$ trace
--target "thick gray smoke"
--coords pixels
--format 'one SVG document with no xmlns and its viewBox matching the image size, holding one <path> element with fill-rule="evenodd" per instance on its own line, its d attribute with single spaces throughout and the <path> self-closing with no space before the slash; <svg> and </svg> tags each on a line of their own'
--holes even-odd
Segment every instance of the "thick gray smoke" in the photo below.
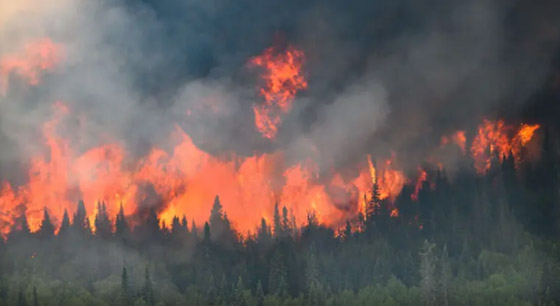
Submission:
<svg viewBox="0 0 560 306">
<path fill-rule="evenodd" d="M 16 169 L 40 148 L 40 128 L 52 115 L 52 102 L 64 101 L 73 113 L 85 117 L 60 133 L 72 138 L 73 146 L 83 149 L 106 142 L 120 142 L 140 157 L 153 145 L 165 147 L 175 124 L 181 125 L 201 148 L 216 155 L 231 151 L 241 155 L 282 150 L 296 161 L 311 156 L 317 160 L 321 169 L 343 167 L 368 153 L 385 157 L 395 150 L 403 161 L 415 166 L 438 141 L 442 134 L 455 129 L 472 127 L 484 116 L 515 116 L 529 95 L 541 86 L 558 46 L 560 22 L 555 14 L 560 8 L 557 1 L 483 1 L 353 1 L 349 4 L 338 1 L 212 1 L 190 0 L 147 1 L 59 0 L 41 6 L 30 0 L 0 5 L 0 56 L 17 52 L 27 41 L 47 36 L 64 48 L 64 58 L 54 72 L 46 73 L 38 86 L 29 86 L 16 75 L 9 75 L 10 85 L 6 93 L 0 96 L 1 151 L 0 164 L 3 178 L 22 180 Z M 291 44 L 304 51 L 306 58 L 305 71 L 310 87 L 298 95 L 291 112 L 285 116 L 276 141 L 264 140 L 254 128 L 251 105 L 260 99 L 256 92 L 257 72 L 247 68 L 246 61 L 273 44 Z"/>
</svg>

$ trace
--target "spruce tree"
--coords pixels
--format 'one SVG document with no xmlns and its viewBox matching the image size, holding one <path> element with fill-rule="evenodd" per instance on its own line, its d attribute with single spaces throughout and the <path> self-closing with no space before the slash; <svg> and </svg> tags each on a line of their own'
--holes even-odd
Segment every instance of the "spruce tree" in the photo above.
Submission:
<svg viewBox="0 0 560 306">
<path fill-rule="evenodd" d="M 182 241 L 183 241 L 184 236 L 184 232 L 183 227 L 178 216 L 174 216 L 172 220 L 170 236 L 171 237 L 171 241 L 176 244 L 181 242 Z"/>
<path fill-rule="evenodd" d="M 121 202 L 119 211 L 116 217 L 115 226 L 115 233 L 117 237 L 124 238 L 129 234 L 130 230 L 124 212 L 124 210 L 122 202 Z"/>
<path fill-rule="evenodd" d="M 125 305 L 129 305 L 131 296 L 129 291 L 129 287 L 127 271 L 125 266 L 123 264 L 123 267 L 121 277 L 121 294 L 120 298 L 121 298 L 120 304 L 124 306 Z"/>
<path fill-rule="evenodd" d="M 275 203 L 274 209 L 273 222 L 274 231 L 274 235 L 276 238 L 279 237 L 283 236 L 283 230 L 282 226 L 281 217 L 279 211 L 278 203 Z"/>
<path fill-rule="evenodd" d="M 245 287 L 241 276 L 239 276 L 237 282 L 234 287 L 233 297 L 233 301 L 232 305 L 239 306 L 245 306 L 247 305 L 247 301 L 245 291 Z"/>
<path fill-rule="evenodd" d="M 258 229 L 257 237 L 257 241 L 260 243 L 266 243 L 270 242 L 271 238 L 270 230 L 265 219 L 263 218 L 262 217 L 260 226 Z"/>
<path fill-rule="evenodd" d="M 439 276 L 440 305 L 448 306 L 449 302 L 449 291 L 450 285 L 452 278 L 452 273 L 446 244 L 443 249 L 440 261 Z"/>
<path fill-rule="evenodd" d="M 285 205 L 282 210 L 282 222 L 281 226 L 283 233 L 287 236 L 291 235 L 291 228 L 289 220 L 288 211 L 288 210 Z"/>
<path fill-rule="evenodd" d="M 44 210 L 44 214 L 43 219 L 40 226 L 39 232 L 39 236 L 44 239 L 48 239 L 52 237 L 53 237 L 55 228 L 54 227 L 50 218 L 47 208 L 45 206 Z"/>
<path fill-rule="evenodd" d="M 269 294 L 276 294 L 280 295 L 284 293 L 286 288 L 287 282 L 287 270 L 285 260 L 281 250 L 277 249 L 273 254 L 270 263 L 270 268 L 268 286 L 268 290 Z"/>
<path fill-rule="evenodd" d="M 310 290 L 315 287 L 319 286 L 319 268 L 317 260 L 317 255 L 315 249 L 314 243 L 313 242 L 309 248 L 306 260 L 305 273 L 307 289 Z"/>
<path fill-rule="evenodd" d="M 351 239 L 352 237 L 352 229 L 350 221 L 347 218 L 343 235 L 344 240 L 347 241 Z"/>
<path fill-rule="evenodd" d="M 154 207 L 150 207 L 148 215 L 144 225 L 146 231 L 146 235 L 150 238 L 152 238 L 148 240 L 155 241 L 161 241 L 161 235 L 162 233 L 160 229 L 160 221 L 157 215 L 156 211 Z"/>
<path fill-rule="evenodd" d="M 145 275 L 144 284 L 142 290 L 142 296 L 144 300 L 148 305 L 153 306 L 155 305 L 155 299 L 153 290 L 152 285 L 153 287 L 152 283 L 148 266 L 146 266 L 145 271 Z"/>
<path fill-rule="evenodd" d="M 22 289 L 20 289 L 18 293 L 17 306 L 28 306 L 28 304 Z"/>
<path fill-rule="evenodd" d="M 264 301 L 264 291 L 263 289 L 261 280 L 258 280 L 256 289 L 255 296 L 257 300 L 258 305 L 262 305 Z"/>
<path fill-rule="evenodd" d="M 69 216 L 66 208 L 64 211 L 64 212 L 60 228 L 59 229 L 59 235 L 63 235 L 67 233 L 70 228 L 71 225 L 70 224 Z"/>
<path fill-rule="evenodd" d="M 203 241 L 206 243 L 210 242 L 211 237 L 210 226 L 208 223 L 209 222 L 205 222 L 204 226 Z"/>
<path fill-rule="evenodd" d="M 420 275 L 421 279 L 420 284 L 424 299 L 426 305 L 431 306 L 436 305 L 436 288 L 437 284 L 436 275 L 436 258 L 434 252 L 435 244 L 429 243 L 426 239 L 420 252 Z"/>
<path fill-rule="evenodd" d="M 110 238 L 112 234 L 111 222 L 108 215 L 105 203 L 103 202 L 98 202 L 97 209 L 97 213 L 94 220 L 95 228 L 95 232 L 96 236 L 106 239 Z"/>
<path fill-rule="evenodd" d="M 199 239 L 198 230 L 195 222 L 193 218 L 191 225 L 191 231 L 192 237 L 194 241 L 194 242 L 198 242 Z"/>
<path fill-rule="evenodd" d="M 216 196 L 210 213 L 209 224 L 210 227 L 213 233 L 215 234 L 222 230 L 222 226 L 224 215 L 223 208 L 220 202 L 219 196 Z"/>
<path fill-rule="evenodd" d="M 39 302 L 38 297 L 37 290 L 35 286 L 33 286 L 33 306 L 39 306 Z"/>
<path fill-rule="evenodd" d="M 80 200 L 78 204 L 78 207 L 73 220 L 72 227 L 76 233 L 78 233 L 84 235 L 90 235 L 91 233 L 91 228 L 89 220 L 87 216 L 85 205 L 83 201 L 84 200 Z"/>
<path fill-rule="evenodd" d="M 189 234 L 188 222 L 186 216 L 183 214 L 181 221 L 181 224 L 183 228 L 184 234 L 187 235 Z"/>
</svg>

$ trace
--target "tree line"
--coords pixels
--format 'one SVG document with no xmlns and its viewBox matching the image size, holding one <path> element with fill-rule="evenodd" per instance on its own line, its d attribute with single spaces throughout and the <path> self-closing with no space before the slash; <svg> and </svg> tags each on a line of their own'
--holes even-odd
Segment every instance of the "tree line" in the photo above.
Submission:
<svg viewBox="0 0 560 306">
<path fill-rule="evenodd" d="M 264 218 L 253 234 L 241 236 L 232 226 L 217 195 L 214 201 L 208 221 L 199 227 L 184 216 L 176 216 L 168 226 L 160 221 L 154 209 L 147 209 L 132 226 L 122 207 L 113 219 L 103 202 L 98 203 L 93 231 L 82 200 L 72 217 L 65 211 L 57 233 L 46 208 L 39 231 L 31 233 L 24 213 L 17 219 L 11 231 L 0 244 L 0 305 L 420 305 L 560 305 L 560 253 L 558 246 L 560 211 L 559 203 L 557 150 L 545 131 L 539 160 L 516 164 L 513 155 L 495 156 L 486 175 L 477 175 L 470 160 L 463 161 L 460 171 L 451 179 L 440 169 L 428 169 L 430 180 L 423 183 L 416 201 L 411 198 L 415 186 L 405 186 L 393 204 L 379 198 L 379 187 L 373 184 L 364 213 L 337 230 L 320 225 L 314 212 L 310 212 L 303 226 L 298 226 L 287 208 L 280 203 L 276 204 L 270 225 Z M 393 208 L 399 209 L 399 217 L 390 216 Z"/>
</svg>

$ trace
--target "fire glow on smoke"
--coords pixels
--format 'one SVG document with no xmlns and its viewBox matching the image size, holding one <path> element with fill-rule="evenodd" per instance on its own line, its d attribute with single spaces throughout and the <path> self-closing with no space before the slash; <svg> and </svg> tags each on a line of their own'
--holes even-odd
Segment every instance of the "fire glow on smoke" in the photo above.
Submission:
<svg viewBox="0 0 560 306">
<path fill-rule="evenodd" d="M 380 198 L 392 203 L 407 183 L 414 186 L 413 200 L 417 200 L 419 191 L 428 177 L 427 172 L 418 167 L 417 178 L 409 178 L 399 169 L 397 156 L 377 161 L 367 154 L 356 163 L 353 175 L 337 173 L 321 173 L 313 159 L 288 164 L 281 150 L 249 156 L 233 156 L 226 160 L 214 156 L 197 147 L 187 133 L 177 125 L 173 134 L 168 136 L 176 143 L 172 151 L 154 147 L 144 158 L 135 158 L 118 142 L 108 143 L 80 151 L 73 147 L 71 142 L 59 133 L 59 127 L 74 118 L 81 117 L 62 102 L 54 102 L 52 108 L 52 118 L 44 124 L 41 130 L 44 152 L 30 159 L 26 185 L 15 186 L 8 181 L 1 182 L 0 191 L 0 233 L 7 234 L 18 214 L 25 213 L 32 231 L 38 230 L 46 206 L 57 224 L 65 209 L 72 215 L 79 199 L 84 199 L 90 220 L 94 219 L 96 202 L 104 201 L 110 214 L 116 214 L 122 202 L 128 216 L 148 207 L 156 207 L 160 218 L 169 224 L 175 215 L 185 215 L 200 224 L 207 220 L 214 197 L 219 195 L 228 217 L 237 229 L 243 232 L 253 230 L 262 218 L 271 220 L 275 203 L 286 206 L 300 225 L 305 222 L 307 214 L 314 211 L 322 224 L 335 227 L 362 212 L 375 183 L 379 186 Z M 307 81 L 303 75 L 304 52 L 292 46 L 282 51 L 270 48 L 249 60 L 247 65 L 261 69 L 258 93 L 263 100 L 254 103 L 255 127 L 266 139 L 274 139 L 281 127 L 282 117 L 289 112 L 298 92 L 307 88 Z M 524 124 L 518 127 L 507 126 L 503 121 L 483 120 L 468 150 L 466 131 L 458 131 L 442 138 L 442 146 L 457 145 L 463 154 L 471 153 L 477 171 L 482 174 L 490 168 L 493 155 L 497 153 L 500 159 L 511 153 L 519 162 L 522 149 L 530 142 L 539 126 Z M 21 53 L 0 57 L 0 84 L 3 93 L 7 92 L 10 78 L 19 78 L 31 85 L 38 85 L 43 74 L 53 70 L 61 59 L 62 48 L 47 38 L 28 45 Z M 398 217 L 398 209 L 392 208 L 391 216 Z"/>
</svg>

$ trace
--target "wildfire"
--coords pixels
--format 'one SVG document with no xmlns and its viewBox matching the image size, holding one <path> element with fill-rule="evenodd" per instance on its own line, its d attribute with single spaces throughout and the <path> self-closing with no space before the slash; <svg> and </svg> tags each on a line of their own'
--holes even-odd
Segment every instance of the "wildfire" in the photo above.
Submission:
<svg viewBox="0 0 560 306">
<path fill-rule="evenodd" d="M 418 195 L 421 189 L 423 184 L 427 179 L 427 173 L 422 168 L 418 168 L 418 175 L 414 190 L 414 191 L 411 195 L 411 200 L 412 198 L 415 202 L 416 201 L 418 200 Z"/>
<path fill-rule="evenodd" d="M 60 61 L 62 56 L 62 48 L 58 45 L 54 43 L 48 38 L 45 38 L 26 44 L 21 52 L 14 54 L 9 54 L 0 58 L 0 89 L 2 94 L 6 94 L 8 88 L 10 76 L 15 74 L 24 80 L 29 84 L 33 86 L 37 85 L 40 81 L 43 71 L 52 71 Z"/>
<path fill-rule="evenodd" d="M 377 183 L 379 187 L 380 195 L 379 194 L 380 199 L 385 199 L 389 198 L 393 202 L 395 199 L 400 193 L 407 180 L 403 172 L 399 170 L 394 169 L 393 165 L 394 163 L 394 156 L 390 159 L 386 160 L 380 169 Z"/>
<path fill-rule="evenodd" d="M 6 234 L 14 224 L 13 219 L 21 213 L 21 204 L 25 204 L 25 212 L 31 231 L 36 231 L 40 227 L 43 207 L 47 207 L 53 218 L 60 218 L 66 208 L 71 215 L 75 210 L 78 200 L 84 200 L 90 221 L 94 219 L 96 202 L 101 201 L 106 203 L 108 212 L 114 216 L 123 202 L 127 216 L 154 207 L 161 220 L 169 224 L 174 216 L 185 214 L 200 224 L 207 220 L 214 196 L 220 195 L 224 209 L 236 228 L 241 231 L 253 230 L 263 216 L 270 218 L 276 201 L 287 207 L 300 226 L 305 221 L 308 213 L 315 212 L 321 224 L 331 225 L 342 220 L 343 213 L 337 209 L 324 184 L 316 182 L 319 174 L 316 166 L 311 160 L 286 167 L 281 153 L 239 157 L 223 160 L 213 156 L 196 147 L 189 135 L 178 127 L 172 136 L 177 144 L 170 153 L 155 147 L 147 156 L 132 163 L 125 149 L 118 143 L 100 145 L 81 153 L 74 151 L 69 140 L 61 137 L 57 131 L 73 114 L 63 103 L 56 103 L 53 107 L 53 119 L 45 123 L 42 130 L 46 152 L 31 158 L 27 184 L 15 187 L 4 181 L 0 193 L 0 210 L 4 213 L 0 218 L 0 233 Z"/>
<path fill-rule="evenodd" d="M 518 163 L 521 158 L 521 149 L 532 139 L 534 132 L 541 126 L 535 125 L 522 124 L 518 130 L 506 125 L 502 120 L 494 121 L 484 120 L 482 124 L 478 127 L 477 134 L 473 141 L 471 148 L 471 153 L 474 160 L 474 166 L 478 173 L 485 173 L 491 166 L 491 161 L 493 156 L 497 154 L 500 161 L 506 156 L 513 154 L 514 160 Z"/>
<path fill-rule="evenodd" d="M 525 146 L 532 138 L 535 131 L 541 127 L 537 124 L 534 125 L 522 124 L 516 136 L 516 138 L 522 146 Z"/>
<path fill-rule="evenodd" d="M 381 167 L 376 167 L 369 154 L 367 157 L 367 168 L 362 169 L 360 176 L 353 180 L 353 186 L 357 187 L 359 191 L 359 197 L 357 202 L 359 203 L 358 211 L 365 212 L 365 207 L 369 198 L 371 197 L 372 186 L 377 183 L 379 194 L 379 199 L 382 200 L 388 199 L 391 204 L 400 193 L 407 180 L 405 174 L 402 172 L 393 168 L 393 165 L 395 157 L 393 156 L 385 161 Z M 391 212 L 391 216 L 396 217 L 398 216 L 398 210 L 394 207 Z"/>
<path fill-rule="evenodd" d="M 63 102 L 53 104 L 53 116 L 42 127 L 43 151 L 30 158 L 26 185 L 15 186 L 6 181 L 0 183 L 0 234 L 6 235 L 12 227 L 19 225 L 13 220 L 25 213 L 31 230 L 35 231 L 39 228 L 45 206 L 58 225 L 65 209 L 72 215 L 80 199 L 84 201 L 89 219 L 93 222 L 97 201 L 103 201 L 111 215 L 115 215 L 123 203 L 126 215 L 140 214 L 153 207 L 163 222 L 170 224 L 174 216 L 183 214 L 201 224 L 207 220 L 214 197 L 219 194 L 224 209 L 236 229 L 240 231 L 253 230 L 263 217 L 271 221 L 275 202 L 287 208 L 297 225 L 305 224 L 308 213 L 314 213 L 320 223 L 329 226 L 336 226 L 364 211 L 374 184 L 378 188 L 380 200 L 391 206 L 406 184 L 414 184 L 413 200 L 418 200 L 418 193 L 428 178 L 425 170 L 419 167 L 416 182 L 412 181 L 398 168 L 395 155 L 376 164 L 369 155 L 357 163 L 353 173 L 321 173 L 314 160 L 287 163 L 282 151 L 241 156 L 231 154 L 226 158 L 210 154 L 198 147 L 187 133 L 177 125 L 170 138 L 174 145 L 170 151 L 155 147 L 144 157 L 134 159 L 122 144 L 110 142 L 79 151 L 72 146 L 73 141 L 60 135 L 61 127 L 76 116 Z M 253 105 L 256 127 L 265 138 L 273 139 L 276 135 L 283 116 L 290 111 L 296 94 L 308 86 L 302 72 L 304 53 L 289 45 L 283 52 L 271 47 L 249 61 L 250 65 L 262 69 L 260 95 L 265 100 Z M 522 150 L 532 139 L 540 125 L 521 124 L 518 128 L 509 127 L 502 121 L 484 120 L 477 130 L 470 149 L 476 170 L 481 174 L 488 170 L 495 154 L 500 158 L 512 153 L 517 163 L 521 160 Z M 5 94 L 10 77 L 17 75 L 31 85 L 39 84 L 43 71 L 52 70 L 61 59 L 61 48 L 47 38 L 27 45 L 21 54 L 4 56 L 0 60 L 0 88 Z M 465 155 L 467 151 L 466 131 L 460 130 L 442 138 L 442 146 L 453 142 Z M 389 207 L 391 216 L 398 217 L 400 212 L 394 207 Z M 209 107 L 215 110 L 213 101 L 208 101 Z"/>
<path fill-rule="evenodd" d="M 446 136 L 442 136 L 441 141 L 441 145 L 446 145 L 450 143 L 451 141 L 458 146 L 461 150 L 463 154 L 466 154 L 466 136 L 465 131 L 461 130 L 459 130 L 452 134 L 451 137 Z"/>
<path fill-rule="evenodd" d="M 249 63 L 251 66 L 262 68 L 263 72 L 260 76 L 264 84 L 259 90 L 259 95 L 263 97 L 264 101 L 253 105 L 253 109 L 255 116 L 255 125 L 264 138 L 273 139 L 276 135 L 282 119 L 282 115 L 288 113 L 291 109 L 294 98 L 297 92 L 307 88 L 307 82 L 301 72 L 304 61 L 304 55 L 302 51 L 298 50 L 291 46 L 286 49 L 282 53 L 272 47 L 265 50 L 262 55 L 257 56 L 251 59 Z"/>
<path fill-rule="evenodd" d="M 71 214 L 75 211 L 78 200 L 84 200 L 90 221 L 94 219 L 96 201 L 105 201 L 109 213 L 115 215 L 122 202 L 127 215 L 139 213 L 151 207 L 156 208 L 160 219 L 169 225 L 175 215 L 186 215 L 200 224 L 207 220 L 214 196 L 220 195 L 224 208 L 235 227 L 241 231 L 253 230 L 263 216 L 271 220 L 274 204 L 278 202 L 289 210 L 298 225 L 304 224 L 309 213 L 314 213 L 320 223 L 329 226 L 337 226 L 360 211 L 364 210 L 374 184 L 378 186 L 380 199 L 387 200 L 388 205 L 392 205 L 406 183 L 410 182 L 402 171 L 395 169 L 395 155 L 376 166 L 369 154 L 364 161 L 357 175 L 349 178 L 334 172 L 329 183 L 323 183 L 317 166 L 312 159 L 286 166 L 282 152 L 255 155 L 246 157 L 234 156 L 224 160 L 198 148 L 187 133 L 177 126 L 172 136 L 177 145 L 169 152 L 155 147 L 146 157 L 133 161 L 123 146 L 117 143 L 103 144 L 80 153 L 72 148 L 71 141 L 60 136 L 58 132 L 59 127 L 75 114 L 61 102 L 53 104 L 53 118 L 44 124 L 42 131 L 46 151 L 31 158 L 27 185 L 13 186 L 8 182 L 2 182 L 0 192 L 0 233 L 5 234 L 13 227 L 15 218 L 25 212 L 31 231 L 37 230 L 41 223 L 43 206 L 47 207 L 57 224 L 65 209 Z M 484 171 L 488 169 L 492 152 L 519 155 L 521 150 L 532 138 L 539 125 L 522 124 L 517 130 L 506 126 L 502 121 L 493 122 L 486 120 L 479 128 L 471 148 L 477 170 Z M 411 199 L 417 200 L 420 189 L 428 178 L 425 170 L 419 168 Z M 454 138 L 465 144 L 464 131 Z M 394 207 L 390 207 L 392 217 L 398 217 L 399 211 Z"/>
</svg>

